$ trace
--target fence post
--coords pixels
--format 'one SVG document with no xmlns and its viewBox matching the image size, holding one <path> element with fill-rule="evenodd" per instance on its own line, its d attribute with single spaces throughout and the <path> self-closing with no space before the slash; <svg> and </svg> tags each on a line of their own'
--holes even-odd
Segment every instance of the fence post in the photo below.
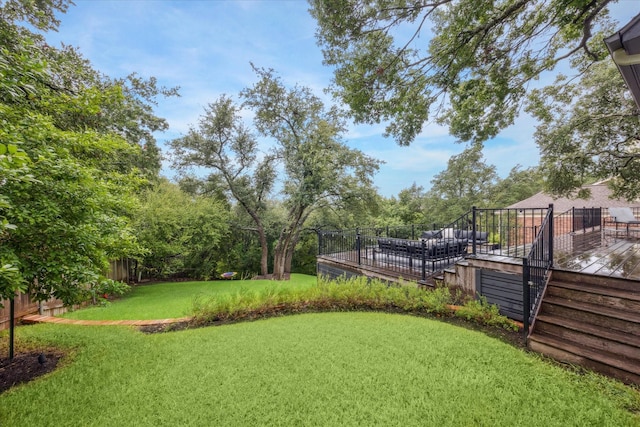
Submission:
<svg viewBox="0 0 640 427">
<path fill-rule="evenodd" d="M 549 216 L 549 268 L 553 267 L 554 261 L 554 208 L 554 204 L 549 204 L 550 215 Z"/>
<path fill-rule="evenodd" d="M 356 240 L 357 261 L 357 265 L 361 265 L 361 236 L 359 230 L 360 229 L 357 229 Z"/>
<path fill-rule="evenodd" d="M 323 255 L 322 250 L 322 233 L 319 229 L 317 232 L 318 236 L 318 255 Z"/>
<path fill-rule="evenodd" d="M 523 259 L 523 329 L 525 341 L 528 335 L 529 329 L 530 307 L 530 284 L 529 286 L 530 273 L 528 260 L 525 256 Z"/>
</svg>

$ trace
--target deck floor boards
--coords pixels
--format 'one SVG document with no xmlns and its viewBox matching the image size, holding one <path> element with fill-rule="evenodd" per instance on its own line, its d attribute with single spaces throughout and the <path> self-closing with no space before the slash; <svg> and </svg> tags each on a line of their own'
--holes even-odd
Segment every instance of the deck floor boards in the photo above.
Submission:
<svg viewBox="0 0 640 427">
<path fill-rule="evenodd" d="M 560 269 L 601 276 L 625 278 L 636 280 L 640 280 L 640 240 L 633 235 L 613 235 L 605 232 L 593 232 L 575 239 L 567 246 L 557 245 L 561 248 L 556 255 L 554 267 Z M 570 248 L 570 252 L 562 252 L 565 248 Z"/>
</svg>

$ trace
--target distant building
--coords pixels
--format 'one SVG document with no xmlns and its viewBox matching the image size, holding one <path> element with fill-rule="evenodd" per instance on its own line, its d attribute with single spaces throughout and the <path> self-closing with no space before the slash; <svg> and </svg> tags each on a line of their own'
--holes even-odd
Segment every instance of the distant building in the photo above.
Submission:
<svg viewBox="0 0 640 427">
<path fill-rule="evenodd" d="M 623 207 L 640 208 L 640 201 L 629 201 L 621 199 L 611 198 L 612 193 L 605 181 L 582 187 L 590 190 L 591 196 L 587 199 L 583 199 L 577 198 L 573 199 L 564 197 L 558 198 L 542 192 L 511 205 L 507 208 L 517 209 L 536 208 L 542 208 L 546 207 L 550 204 L 554 204 L 554 211 L 555 215 L 561 214 L 574 208 L 590 208 L 595 207 L 599 208 L 618 207 Z"/>
</svg>

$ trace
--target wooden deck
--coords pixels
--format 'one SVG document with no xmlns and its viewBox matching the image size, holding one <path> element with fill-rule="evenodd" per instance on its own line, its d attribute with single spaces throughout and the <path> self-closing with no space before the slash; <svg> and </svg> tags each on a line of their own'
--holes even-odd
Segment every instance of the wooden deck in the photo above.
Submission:
<svg viewBox="0 0 640 427">
<path fill-rule="evenodd" d="M 581 273 L 602 276 L 622 278 L 640 281 L 640 240 L 637 234 L 630 235 L 610 232 L 606 230 L 572 236 L 571 241 L 560 244 L 556 243 L 554 258 L 554 269 L 580 272 Z"/>
<path fill-rule="evenodd" d="M 640 281 L 640 233 L 620 233 L 598 227 L 587 232 L 557 236 L 554 243 L 554 269 L 568 271 L 572 271 L 599 276 L 621 278 Z M 407 258 L 376 253 L 371 247 L 362 250 L 359 260 L 356 251 L 345 252 L 321 256 L 326 260 L 365 271 L 374 277 L 387 278 L 402 278 L 406 280 L 421 281 L 422 269 L 420 260 L 415 259 L 410 262 Z M 506 248 L 482 254 L 497 259 L 507 258 L 520 259 L 529 251 L 525 244 L 516 248 Z M 452 267 L 460 258 L 436 261 L 433 266 L 429 265 L 426 272 L 426 282 L 433 282 L 434 277 L 439 277 L 444 269 Z"/>
</svg>

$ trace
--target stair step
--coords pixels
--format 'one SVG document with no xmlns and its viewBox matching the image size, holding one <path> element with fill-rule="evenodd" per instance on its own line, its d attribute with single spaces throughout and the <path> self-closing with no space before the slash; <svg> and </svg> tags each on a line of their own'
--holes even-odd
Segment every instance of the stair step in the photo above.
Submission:
<svg viewBox="0 0 640 427">
<path fill-rule="evenodd" d="M 640 328 L 640 312 L 622 309 L 618 307 L 614 308 L 597 304 L 567 299 L 550 295 L 547 295 L 542 302 L 542 310 L 544 310 L 545 303 L 564 307 L 585 312 L 617 319 L 628 322 L 637 323 Z"/>
<path fill-rule="evenodd" d="M 621 332 L 608 328 L 597 325 L 589 324 L 572 319 L 543 315 L 539 315 L 536 320 L 536 332 L 544 334 L 552 335 L 561 339 L 571 341 L 583 346 L 586 346 L 597 351 L 605 351 L 632 359 L 636 359 L 640 366 L 640 336 Z"/>
<path fill-rule="evenodd" d="M 555 287 L 564 289 L 568 289 L 577 291 L 623 299 L 640 302 L 640 283 L 637 290 L 625 290 L 608 287 L 600 285 L 587 284 L 561 281 L 553 281 L 548 284 L 550 289 Z"/>
<path fill-rule="evenodd" d="M 589 288 L 581 289 L 578 287 L 567 287 L 559 286 L 554 283 L 549 285 L 547 291 L 547 295 L 554 297 L 563 298 L 568 300 L 589 303 L 611 308 L 625 310 L 633 312 L 640 312 L 640 295 L 633 295 L 620 291 L 612 290 L 609 292 L 600 290 L 596 288 Z"/>
<path fill-rule="evenodd" d="M 528 343 L 529 349 L 546 355 L 560 361 L 579 365 L 619 379 L 627 383 L 640 385 L 640 365 L 636 360 L 620 357 L 608 352 L 599 352 L 544 334 L 539 334 L 535 333 L 529 337 Z"/>
<path fill-rule="evenodd" d="M 581 303 L 545 296 L 541 308 L 539 315 L 545 315 L 554 316 L 571 319 L 588 324 L 597 325 L 632 335 L 640 336 L 640 314 L 635 314 L 627 312 L 623 313 L 621 310 L 611 310 L 585 303 Z"/>
<path fill-rule="evenodd" d="M 554 270 L 552 274 L 553 281 L 568 283 L 573 283 L 581 285 L 590 285 L 610 289 L 614 289 L 632 292 L 640 292 L 640 285 L 639 281 L 615 277 L 601 276 L 591 274 L 581 273 L 570 271 Z"/>
</svg>

